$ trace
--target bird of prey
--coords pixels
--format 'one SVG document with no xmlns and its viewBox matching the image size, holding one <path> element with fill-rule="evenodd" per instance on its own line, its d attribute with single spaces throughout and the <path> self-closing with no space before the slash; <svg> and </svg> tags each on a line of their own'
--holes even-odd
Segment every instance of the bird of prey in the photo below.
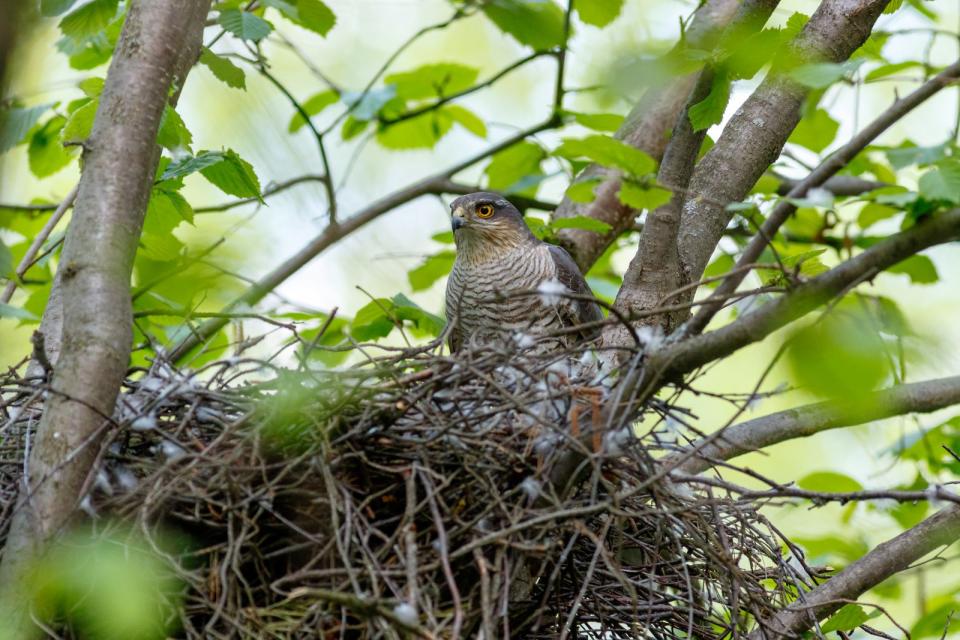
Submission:
<svg viewBox="0 0 960 640">
<path fill-rule="evenodd" d="M 586 325 L 581 330 L 569 332 L 553 342 L 554 348 L 563 347 L 594 339 L 599 335 L 602 315 L 589 287 L 574 261 L 563 248 L 540 241 L 530 231 L 516 207 L 496 193 L 479 192 L 457 198 L 451 205 L 453 228 L 456 246 L 456 259 L 446 288 L 446 316 L 450 324 L 449 347 L 455 353 L 468 345 L 514 340 L 517 347 L 526 348 L 537 342 L 546 343 L 541 337 L 564 328 Z M 539 295 L 510 295 L 510 292 L 538 290 Z"/>
</svg>

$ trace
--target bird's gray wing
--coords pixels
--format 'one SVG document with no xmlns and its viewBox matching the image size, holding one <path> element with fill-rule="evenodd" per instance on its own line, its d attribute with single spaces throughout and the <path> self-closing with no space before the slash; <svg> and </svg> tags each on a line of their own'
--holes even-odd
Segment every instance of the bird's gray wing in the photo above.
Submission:
<svg viewBox="0 0 960 640">
<path fill-rule="evenodd" d="M 558 280 L 572 293 L 583 296 L 595 297 L 578 267 L 566 250 L 556 245 L 548 245 L 550 254 L 555 266 Z M 570 300 L 573 317 L 569 318 L 570 325 L 580 325 L 602 321 L 603 317 L 600 307 L 597 303 L 591 300 Z M 590 340 L 598 336 L 601 330 L 600 325 L 584 328 L 581 334 L 584 339 Z"/>
</svg>

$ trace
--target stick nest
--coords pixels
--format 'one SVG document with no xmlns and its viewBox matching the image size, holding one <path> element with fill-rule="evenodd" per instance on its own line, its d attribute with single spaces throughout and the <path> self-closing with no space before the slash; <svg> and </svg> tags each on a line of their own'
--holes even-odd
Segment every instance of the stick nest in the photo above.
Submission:
<svg viewBox="0 0 960 640">
<path fill-rule="evenodd" d="M 233 358 L 188 373 L 159 360 L 150 370 L 133 372 L 125 385 L 98 464 L 77 513 L 99 533 L 126 531 L 145 537 L 183 588 L 169 597 L 171 624 L 180 636 L 192 638 L 567 637 L 596 638 L 729 638 L 743 633 L 794 598 L 801 578 L 783 558 L 784 541 L 753 506 L 708 485 L 691 486 L 672 481 L 655 462 L 666 447 L 663 427 L 639 434 L 632 415 L 611 423 L 604 409 L 623 400 L 614 376 L 604 374 L 588 352 L 547 355 L 492 348 L 451 358 L 430 350 L 408 350 L 341 371 L 281 370 L 266 362 Z M 41 417 L 43 385 L 11 374 L 3 381 L 0 445 L 0 543 L 7 534 L 24 469 L 24 453 Z M 642 410 L 664 412 L 658 399 Z M 182 543 L 170 547 L 171 530 Z"/>
</svg>

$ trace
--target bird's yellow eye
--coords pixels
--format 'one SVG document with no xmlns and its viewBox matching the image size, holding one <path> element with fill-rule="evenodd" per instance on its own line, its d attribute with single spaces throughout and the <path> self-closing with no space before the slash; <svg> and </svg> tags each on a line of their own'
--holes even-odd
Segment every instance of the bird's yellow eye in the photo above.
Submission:
<svg viewBox="0 0 960 640">
<path fill-rule="evenodd" d="M 494 213 L 494 209 L 493 205 L 489 204 L 479 204 L 476 209 L 476 215 L 481 218 L 490 218 Z"/>
</svg>

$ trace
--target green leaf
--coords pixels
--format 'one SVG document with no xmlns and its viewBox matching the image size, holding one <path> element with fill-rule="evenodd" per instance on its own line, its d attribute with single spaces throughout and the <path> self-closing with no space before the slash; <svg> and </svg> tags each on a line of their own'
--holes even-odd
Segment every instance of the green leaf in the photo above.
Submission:
<svg viewBox="0 0 960 640">
<path fill-rule="evenodd" d="M 865 77 L 866 82 L 874 81 L 894 75 L 908 69 L 917 68 L 924 69 L 924 64 L 919 61 L 905 61 L 905 62 L 885 64 L 879 66 L 867 73 Z"/>
<path fill-rule="evenodd" d="M 787 30 L 774 28 L 763 29 L 757 32 L 749 33 L 739 27 L 722 40 L 723 48 L 729 50 L 729 54 L 722 60 L 723 68 L 730 79 L 748 79 L 756 75 L 761 69 L 775 58 L 788 39 Z"/>
<path fill-rule="evenodd" d="M 473 86 L 477 79 L 479 73 L 479 69 L 456 63 L 436 63 L 421 66 L 412 70 L 388 75 L 384 79 L 384 83 L 396 87 L 394 95 L 402 100 L 418 100 L 448 96 L 458 93 Z"/>
<path fill-rule="evenodd" d="M 813 277 L 828 270 L 828 267 L 819 260 L 819 256 L 824 253 L 827 249 L 816 249 L 787 255 L 781 255 L 781 263 L 786 270 L 808 277 Z M 757 269 L 758 273 L 766 285 L 780 284 L 784 276 L 783 271 L 770 269 Z"/>
<path fill-rule="evenodd" d="M 77 0 L 40 0 L 40 11 L 42 16 L 47 17 L 54 17 L 62 14 L 70 9 L 74 5 Z"/>
<path fill-rule="evenodd" d="M 60 133 L 67 119 L 62 116 L 54 116 L 41 127 L 36 129 L 30 139 L 28 150 L 28 159 L 31 172 L 39 178 L 51 176 L 67 166 L 77 154 L 75 149 L 64 148 L 61 141 Z"/>
<path fill-rule="evenodd" d="M 441 109 L 448 114 L 454 121 L 462 126 L 468 131 L 481 138 L 486 138 L 487 132 L 485 123 L 475 114 L 462 106 L 456 105 L 447 105 Z"/>
<path fill-rule="evenodd" d="M 929 257 L 922 255 L 915 255 L 906 259 L 887 269 L 887 273 L 905 274 L 909 276 L 911 282 L 915 284 L 930 284 L 939 281 L 939 275 L 933 262 Z"/>
<path fill-rule="evenodd" d="M 597 131 L 608 132 L 613 132 L 619 129 L 625 118 L 619 114 L 607 113 L 584 113 L 572 111 L 565 111 L 564 113 L 573 117 L 574 121 L 583 126 Z"/>
<path fill-rule="evenodd" d="M 923 615 L 911 628 L 909 637 L 919 640 L 923 638 L 937 638 L 941 639 L 954 638 L 956 633 L 960 632 L 960 601 L 950 600 Z"/>
<path fill-rule="evenodd" d="M 323 111 L 326 107 L 339 102 L 339 94 L 333 90 L 325 90 L 312 96 L 302 103 L 302 108 L 308 115 L 313 116 L 318 114 Z M 298 112 L 293 115 L 288 125 L 288 132 L 293 133 L 305 126 L 306 122 L 301 114 Z"/>
<path fill-rule="evenodd" d="M 378 142 L 387 149 L 404 150 L 423 148 L 432 148 L 452 128 L 454 121 L 453 115 L 446 109 L 439 109 L 397 123 L 385 126 L 378 131 L 376 135 Z"/>
<path fill-rule="evenodd" d="M 850 631 L 858 627 L 869 619 L 869 616 L 860 605 L 850 604 L 846 604 L 821 625 L 821 632 L 825 634 L 836 631 Z"/>
<path fill-rule="evenodd" d="M 500 30 L 508 34 L 520 43 L 530 46 L 536 50 L 546 50 L 562 45 L 564 37 L 564 12 L 551 0 L 490 0 L 483 4 L 483 12 Z"/>
<path fill-rule="evenodd" d="M 291 21 L 300 26 L 324 36 L 332 29 L 336 22 L 336 16 L 325 3 L 318 0 L 265 0 L 264 4 L 274 8 Z"/>
<path fill-rule="evenodd" d="M 391 83 L 381 88 L 368 91 L 365 93 L 344 91 L 341 97 L 344 103 L 351 108 L 351 117 L 359 121 L 368 121 L 374 119 L 385 105 L 395 99 L 397 95 L 397 87 Z"/>
<path fill-rule="evenodd" d="M 4 153 L 23 141 L 43 114 L 52 107 L 53 103 L 26 108 L 16 108 L 0 109 L 0 154 Z"/>
<path fill-rule="evenodd" d="M 722 253 L 715 258 L 706 268 L 703 273 L 703 278 L 707 279 L 719 277 L 729 272 L 735 265 L 735 261 L 734 257 L 726 253 Z M 721 281 L 717 280 L 704 285 L 713 288 L 718 287 Z"/>
<path fill-rule="evenodd" d="M 141 640 L 161 640 L 175 632 L 171 622 L 178 605 L 177 593 L 183 588 L 178 579 L 171 574 L 159 552 L 173 552 L 173 542 L 161 535 L 146 544 L 135 532 L 115 530 L 111 537 L 104 535 L 93 536 L 78 527 L 78 532 L 64 535 L 51 544 L 43 555 L 38 555 L 20 586 L 34 610 L 47 622 L 51 616 L 64 616 L 83 638 L 137 638 Z"/>
<path fill-rule="evenodd" d="M 61 136 L 63 144 L 82 144 L 91 134 L 99 102 L 99 99 L 92 99 L 74 111 L 69 115 L 65 124 L 61 132 Z"/>
<path fill-rule="evenodd" d="M 880 204 L 871 202 L 866 204 L 861 210 L 858 215 L 857 222 L 861 229 L 865 230 L 878 222 L 892 217 L 901 212 L 898 209 Z"/>
<path fill-rule="evenodd" d="M 156 234 L 144 232 L 141 237 L 141 243 L 142 247 L 138 252 L 138 256 L 142 256 L 148 259 L 160 262 L 168 262 L 178 259 L 183 253 L 185 246 L 173 233 Z"/>
<path fill-rule="evenodd" d="M 865 60 L 851 60 L 841 63 L 815 63 L 802 65 L 790 70 L 789 74 L 796 82 L 815 89 L 824 89 L 856 70 Z"/>
<path fill-rule="evenodd" d="M 788 141 L 797 144 L 817 153 L 821 152 L 833 142 L 839 129 L 839 123 L 831 117 L 825 109 L 817 109 L 810 114 L 802 118 L 788 139 Z"/>
<path fill-rule="evenodd" d="M 419 333 L 436 336 L 442 332 L 445 324 L 442 318 L 425 311 L 402 294 L 397 294 L 391 299 L 380 298 L 372 301 L 356 313 L 351 328 L 351 335 L 358 341 L 372 340 L 387 336 L 396 326 L 405 322 Z"/>
<path fill-rule="evenodd" d="M 611 23 L 620 15 L 625 0 L 576 0 L 574 7 L 580 18 L 584 23 L 599 27 L 604 27 Z"/>
<path fill-rule="evenodd" d="M 60 29 L 65 36 L 77 40 L 92 36 L 103 30 L 113 21 L 117 14 L 118 0 L 93 0 L 65 16 L 60 23 Z"/>
<path fill-rule="evenodd" d="M 9 248 L 0 239 L 0 277 L 7 277 L 14 271 L 13 262 L 13 257 Z"/>
<path fill-rule="evenodd" d="M 193 209 L 180 193 L 174 190 L 168 190 L 155 187 L 151 191 L 151 195 L 149 200 L 143 228 L 144 234 L 157 237 L 168 235 L 184 221 L 192 223 L 194 214 Z"/>
<path fill-rule="evenodd" d="M 621 141 L 608 136 L 596 134 L 582 139 L 566 138 L 554 152 L 555 155 L 571 159 L 585 157 L 596 163 L 606 166 L 619 168 L 632 175 L 641 176 L 651 173 L 656 168 L 656 163 L 648 154 Z"/>
<path fill-rule="evenodd" d="M 411 323 L 420 334 L 435 337 L 441 334 L 445 326 L 445 321 L 437 315 L 427 312 L 403 295 L 398 293 L 389 301 L 394 305 L 392 311 L 398 319 Z"/>
<path fill-rule="evenodd" d="M 170 163 L 161 173 L 160 180 L 165 181 L 181 178 L 216 164 L 224 161 L 225 156 L 222 152 L 206 151 L 201 151 L 195 156 L 186 155 Z"/>
<path fill-rule="evenodd" d="M 720 122 L 723 118 L 730 95 L 731 84 L 730 80 L 725 74 L 718 72 L 714 78 L 710 92 L 703 100 L 690 107 L 687 114 L 694 131 L 700 131 Z"/>
<path fill-rule="evenodd" d="M 538 144 L 527 141 L 523 141 L 493 155 L 491 160 L 484 170 L 487 180 L 488 189 L 509 193 L 516 193 L 513 187 L 529 176 L 536 175 L 542 175 L 541 164 L 546 155 L 544 151 Z M 536 186 L 531 190 L 536 194 Z"/>
<path fill-rule="evenodd" d="M 207 166 L 200 169 L 200 173 L 211 183 L 227 194 L 242 198 L 255 197 L 260 198 L 260 182 L 251 165 L 240 157 L 237 153 L 229 149 L 223 155 L 223 159 L 219 162 Z"/>
<path fill-rule="evenodd" d="M 162 115 L 158 130 L 157 143 L 161 146 L 170 150 L 181 149 L 188 149 L 192 142 L 192 135 L 179 115 L 171 105 L 167 104 Z"/>
<path fill-rule="evenodd" d="M 589 203 L 594 201 L 596 197 L 595 190 L 603 181 L 599 178 L 589 178 L 585 179 L 580 179 L 571 184 L 564 195 L 574 202 L 585 203 Z"/>
<path fill-rule="evenodd" d="M 105 29 L 85 38 L 76 39 L 71 37 L 65 36 L 56 42 L 57 48 L 68 56 L 69 64 L 72 68 L 82 70 L 89 70 L 104 64 L 112 58 L 114 49 L 124 22 L 125 12 L 121 11 Z"/>
<path fill-rule="evenodd" d="M 369 121 L 358 119 L 352 116 L 348 116 L 341 127 L 341 136 L 343 141 L 347 141 L 359 135 L 367 128 Z"/>
<path fill-rule="evenodd" d="M 815 238 L 824 228 L 824 220 L 823 216 L 817 209 L 808 207 L 800 207 L 789 217 L 785 225 L 787 231 L 805 238 Z"/>
<path fill-rule="evenodd" d="M 929 200 L 944 200 L 956 204 L 960 204 L 960 158 L 946 158 L 935 163 L 934 168 L 922 175 L 918 184 L 920 194 Z"/>
<path fill-rule="evenodd" d="M 850 400 L 874 389 L 888 377 L 890 366 L 886 345 L 878 332 L 877 321 L 872 315 L 851 301 L 852 308 L 841 304 L 813 323 L 796 331 L 789 341 L 786 354 L 787 363 L 796 382 L 816 395 L 830 397 L 840 397 Z"/>
<path fill-rule="evenodd" d="M 408 272 L 408 279 L 413 291 L 419 291 L 428 289 L 438 280 L 449 274 L 456 257 L 455 251 L 443 251 L 427 257 L 421 265 Z"/>
<path fill-rule="evenodd" d="M 606 234 L 612 230 L 612 226 L 609 224 L 591 217 L 585 216 L 571 216 L 573 217 L 556 218 L 551 221 L 549 225 L 552 229 L 572 228 L 585 230 L 600 234 Z"/>
<path fill-rule="evenodd" d="M 204 48 L 200 56 L 199 61 L 207 67 L 215 77 L 230 87 L 240 89 L 246 89 L 246 79 L 244 71 L 227 58 L 218 55 L 214 53 L 208 48 Z"/>
<path fill-rule="evenodd" d="M 95 98 L 99 97 L 103 90 L 105 82 L 105 78 L 95 77 L 86 78 L 78 83 L 78 86 L 88 98 Z"/>
<path fill-rule="evenodd" d="M 391 305 L 389 299 L 381 298 L 370 302 L 359 310 L 355 315 L 351 325 L 350 334 L 354 339 L 361 342 L 378 339 L 389 335 L 396 326 L 389 313 Z"/>
<path fill-rule="evenodd" d="M 794 541 L 804 547 L 808 555 L 808 561 L 815 562 L 823 562 L 836 558 L 849 562 L 856 560 L 867 552 L 869 548 L 861 536 L 855 536 L 847 535 L 843 537 L 830 535 L 817 538 L 809 538 L 800 536 L 794 537 Z"/>
<path fill-rule="evenodd" d="M 938 22 L 940 19 L 940 14 L 932 10 L 922 2 L 918 0 L 907 0 L 908 4 L 917 12 L 933 22 Z"/>
<path fill-rule="evenodd" d="M 34 321 L 39 319 L 36 315 L 24 309 L 20 308 L 4 303 L 0 303 L 0 318 L 11 318 L 23 320 Z"/>
<path fill-rule="evenodd" d="M 259 41 L 269 35 L 273 29 L 272 25 L 267 21 L 252 13 L 235 9 L 230 9 L 221 12 L 218 19 L 219 24 L 225 29 L 243 40 Z"/>
<path fill-rule="evenodd" d="M 886 149 L 886 155 L 892 166 L 896 169 L 901 169 L 914 164 L 922 166 L 933 163 L 945 157 L 949 145 L 944 143 L 927 147 L 919 146 L 909 140 L 905 140 L 898 147 Z"/>
<path fill-rule="evenodd" d="M 810 473 L 797 482 L 798 486 L 803 489 L 816 492 L 837 493 L 859 492 L 863 490 L 863 486 L 859 482 L 848 476 L 837 472 L 827 471 Z"/>
<path fill-rule="evenodd" d="M 670 201 L 672 194 L 669 190 L 656 186 L 646 186 L 630 180 L 624 180 L 618 192 L 618 198 L 625 204 L 637 210 L 644 209 L 652 211 Z"/>
</svg>

